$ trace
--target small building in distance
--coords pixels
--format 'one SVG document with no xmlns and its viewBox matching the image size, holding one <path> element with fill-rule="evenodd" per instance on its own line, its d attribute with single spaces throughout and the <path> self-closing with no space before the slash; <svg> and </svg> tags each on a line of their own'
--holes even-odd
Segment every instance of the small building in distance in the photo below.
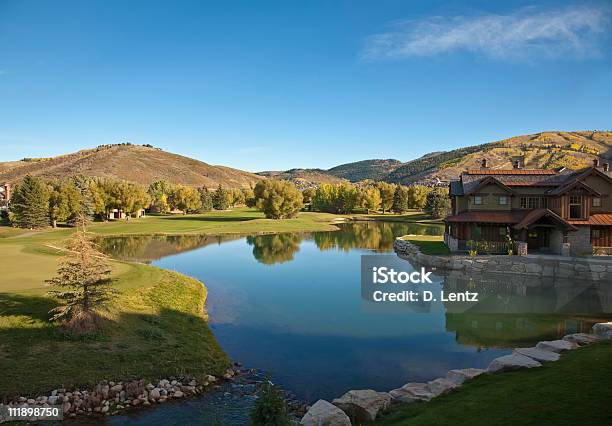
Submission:
<svg viewBox="0 0 612 426">
<path fill-rule="evenodd" d="M 107 217 L 109 220 L 118 219 L 124 219 L 128 218 L 128 214 L 126 214 L 123 210 L 119 209 L 112 209 L 109 213 Z M 145 209 L 140 209 L 134 214 L 130 217 L 140 218 L 145 217 Z"/>
<path fill-rule="evenodd" d="M 0 184 L 0 208 L 7 208 L 9 203 L 12 196 L 12 188 L 10 184 L 6 183 L 2 184 Z"/>
</svg>

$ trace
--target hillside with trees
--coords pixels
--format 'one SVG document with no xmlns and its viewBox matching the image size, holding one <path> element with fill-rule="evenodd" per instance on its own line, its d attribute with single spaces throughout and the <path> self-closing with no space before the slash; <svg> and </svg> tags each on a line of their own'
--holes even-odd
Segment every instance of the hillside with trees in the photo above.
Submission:
<svg viewBox="0 0 612 426">
<path fill-rule="evenodd" d="M 103 145 L 93 149 L 88 149 L 65 155 L 49 158 L 25 158 L 20 161 L 0 163 L 0 182 L 17 183 L 27 175 L 49 179 L 63 179 L 70 176 L 79 175 L 93 177 L 117 179 L 147 186 L 156 181 L 165 180 L 175 184 L 180 184 L 192 187 L 206 187 L 214 190 L 220 185 L 226 188 L 246 188 L 254 186 L 261 177 L 252 173 L 223 166 L 215 166 L 194 159 L 163 151 L 154 147 L 128 144 L 118 144 L 114 145 Z"/>
<path fill-rule="evenodd" d="M 578 169 L 592 164 L 592 160 L 598 157 L 603 161 L 612 160 L 612 132 L 604 131 L 587 131 L 573 132 L 553 131 L 513 137 L 499 141 L 464 147 L 448 151 L 441 151 L 429 153 L 421 157 L 404 163 L 391 159 L 386 160 L 376 159 L 343 164 L 327 170 L 319 169 L 307 169 L 311 171 L 316 170 L 316 178 L 311 181 L 317 183 L 334 183 L 334 178 L 357 182 L 364 180 L 386 181 L 392 183 L 410 184 L 416 182 L 430 184 L 457 178 L 462 171 L 471 168 L 479 168 L 483 158 L 487 158 L 489 166 L 495 168 L 512 168 L 511 160 L 512 156 L 524 156 L 526 167 L 547 169 L 561 167 Z M 303 174 L 304 169 L 295 169 L 284 172 L 274 172 L 274 177 L 285 179 L 293 179 L 298 177 L 296 171 L 303 173 L 301 177 L 309 178 Z"/>
</svg>

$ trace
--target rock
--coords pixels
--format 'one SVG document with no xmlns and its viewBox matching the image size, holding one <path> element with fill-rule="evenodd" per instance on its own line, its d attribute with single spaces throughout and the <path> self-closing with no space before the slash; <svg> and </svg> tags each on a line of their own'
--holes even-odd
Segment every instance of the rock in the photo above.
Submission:
<svg viewBox="0 0 612 426">
<path fill-rule="evenodd" d="M 379 411 L 385 409 L 389 406 L 391 399 L 390 394 L 383 392 L 378 392 L 369 390 L 351 390 L 339 398 L 333 400 L 332 403 L 341 409 L 358 422 L 363 421 L 373 421 L 376 417 Z"/>
<path fill-rule="evenodd" d="M 541 367 L 542 365 L 541 363 L 521 354 L 514 353 L 509 355 L 504 356 L 494 359 L 489 365 L 487 369 L 488 372 L 492 373 L 515 370 L 519 369 Z"/>
<path fill-rule="evenodd" d="M 70 412 L 71 407 L 71 403 L 67 401 L 63 403 L 62 408 L 63 412 L 66 413 Z"/>
<path fill-rule="evenodd" d="M 215 376 L 211 375 L 207 375 L 206 377 L 206 381 L 210 383 L 212 383 L 218 380 L 217 379 Z"/>
<path fill-rule="evenodd" d="M 119 384 L 112 386 L 110 389 L 111 393 L 115 394 L 121 392 L 123 388 L 124 387 L 120 384 Z"/>
<path fill-rule="evenodd" d="M 434 380 L 427 383 L 427 385 L 433 395 L 436 396 L 449 392 L 453 389 L 459 386 L 458 384 L 452 381 L 445 378 L 439 378 Z"/>
<path fill-rule="evenodd" d="M 170 382 L 168 380 L 164 379 L 163 379 L 159 381 L 158 386 L 159 388 L 163 388 L 167 386 Z"/>
<path fill-rule="evenodd" d="M 460 369 L 450 370 L 447 374 L 446 378 L 451 381 L 455 382 L 457 384 L 461 384 L 467 380 L 473 379 L 486 371 L 482 369 L 470 368 L 465 369 Z"/>
<path fill-rule="evenodd" d="M 192 387 L 193 387 L 197 386 L 197 382 L 194 380 L 191 381 L 187 384 Z"/>
<path fill-rule="evenodd" d="M 318 400 L 306 413 L 299 424 L 305 426 L 350 426 L 351 424 L 349 417 L 341 409 L 330 403 L 324 400 Z"/>
<path fill-rule="evenodd" d="M 181 398 L 185 395 L 184 394 L 182 391 L 178 390 L 177 391 L 176 390 L 172 396 L 175 398 Z"/>
<path fill-rule="evenodd" d="M 608 322 L 606 323 L 598 323 L 594 325 L 593 325 L 592 329 L 594 334 L 608 339 L 611 338 L 607 336 L 610 336 L 609 332 L 612 332 L 612 322 Z"/>
<path fill-rule="evenodd" d="M 537 344 L 536 348 L 541 350 L 559 353 L 563 351 L 568 350 L 574 349 L 579 346 L 575 343 L 564 340 L 555 340 L 553 341 L 542 341 Z"/>
<path fill-rule="evenodd" d="M 419 401 L 428 401 L 435 396 L 430 389 L 426 383 L 408 383 L 400 388 L 390 391 L 390 394 L 394 400 L 407 403 Z"/>
<path fill-rule="evenodd" d="M 159 399 L 161 395 L 160 390 L 159 388 L 155 388 L 151 390 L 149 394 L 149 397 L 154 400 L 158 400 Z"/>
<path fill-rule="evenodd" d="M 156 387 L 152 384 L 150 383 L 146 385 L 146 389 L 149 391 L 155 388 Z"/>
<path fill-rule="evenodd" d="M 48 403 L 51 405 L 56 405 L 56 404 L 58 401 L 58 396 L 55 395 L 51 395 L 48 399 Z"/>
<path fill-rule="evenodd" d="M 535 347 L 531 347 L 529 348 L 518 348 L 514 349 L 514 352 L 528 357 L 540 362 L 549 361 L 556 361 L 561 357 L 558 353 L 545 350 L 538 349 Z"/>
<path fill-rule="evenodd" d="M 178 382 L 177 380 L 172 380 L 170 383 L 170 385 L 175 386 L 179 383 Z"/>
<path fill-rule="evenodd" d="M 573 333 L 575 334 L 570 334 L 563 337 L 563 340 L 569 341 L 575 343 L 579 345 L 585 345 L 597 342 L 603 339 L 599 336 L 594 334 L 578 333 Z"/>
</svg>

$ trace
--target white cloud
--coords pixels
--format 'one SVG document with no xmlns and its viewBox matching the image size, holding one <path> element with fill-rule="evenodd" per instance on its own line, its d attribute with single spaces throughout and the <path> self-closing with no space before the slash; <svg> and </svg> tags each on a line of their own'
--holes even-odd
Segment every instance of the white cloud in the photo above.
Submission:
<svg viewBox="0 0 612 426">
<path fill-rule="evenodd" d="M 388 58 L 401 58 L 419 56 L 432 56 L 453 51 L 466 51 L 500 59 L 524 59 L 536 57 L 546 57 L 550 58 L 571 56 L 576 59 L 600 55 L 598 47 L 601 38 L 606 36 L 610 17 L 609 9 L 592 7 L 571 7 L 559 10 L 545 10 L 529 8 L 505 15 L 495 15 L 491 14 L 468 17 L 463 16 L 449 17 L 436 16 L 420 20 L 406 20 L 391 24 L 390 31 L 369 36 L 361 56 L 365 59 L 373 60 Z"/>
</svg>

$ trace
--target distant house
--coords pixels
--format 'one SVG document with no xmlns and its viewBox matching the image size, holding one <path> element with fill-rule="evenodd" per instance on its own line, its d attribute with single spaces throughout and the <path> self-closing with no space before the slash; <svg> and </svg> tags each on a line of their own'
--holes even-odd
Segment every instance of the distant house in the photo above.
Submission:
<svg viewBox="0 0 612 426">
<path fill-rule="evenodd" d="M 485 159 L 481 168 L 463 172 L 459 179 L 450 183 L 450 196 L 452 200 L 452 214 L 446 218 L 445 237 L 452 249 L 465 251 L 468 241 L 483 241 L 502 252 L 509 232 L 512 240 L 527 243 L 528 252 L 536 251 L 563 254 L 590 254 L 594 252 L 612 254 L 612 175 L 607 164 L 602 165 L 595 159 L 593 166 L 579 171 L 573 171 L 565 169 L 549 170 L 523 169 L 521 158 L 514 159 L 514 169 L 489 169 Z"/>
<path fill-rule="evenodd" d="M 119 209 L 112 209 L 109 213 L 107 217 L 107 218 L 111 220 L 114 219 L 126 219 L 128 216 L 123 210 Z M 139 218 L 140 218 L 145 216 L 145 209 L 141 209 L 136 212 L 136 213 L 132 215 L 132 217 Z"/>
<path fill-rule="evenodd" d="M 12 189 L 10 184 L 6 183 L 4 184 L 0 184 L 0 208 L 4 208 L 8 207 L 8 205 L 12 196 Z"/>
</svg>

